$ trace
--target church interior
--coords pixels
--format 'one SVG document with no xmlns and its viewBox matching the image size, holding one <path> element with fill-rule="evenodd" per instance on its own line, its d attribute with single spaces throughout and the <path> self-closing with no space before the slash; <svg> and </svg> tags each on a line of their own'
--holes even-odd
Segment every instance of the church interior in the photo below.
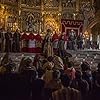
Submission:
<svg viewBox="0 0 100 100">
<path fill-rule="evenodd" d="M 0 0 L 0 100 L 100 100 L 100 68 L 100 0 Z M 70 81 L 66 89 L 69 89 L 68 86 L 72 89 L 73 88 L 79 91 L 82 97 L 82 99 L 78 96 L 71 95 L 73 98 L 69 98 L 63 94 L 63 92 L 59 93 L 59 89 L 62 89 L 58 83 L 63 82 L 60 84 L 66 87 L 64 83 L 62 83 L 66 81 L 66 75 Z M 46 76 L 47 74 L 51 74 L 52 71 L 52 78 L 50 81 L 51 76 Z M 81 77 L 82 82 L 79 81 L 76 77 Z M 79 85 L 75 86 L 77 81 Z M 39 92 L 42 89 L 44 91 Z M 39 93 L 39 96 L 35 96 L 38 94 Z M 87 82 L 83 82 L 84 80 Z M 62 97 L 59 95 L 63 95 Z M 37 93 L 36 95 L 35 90 Z M 83 86 L 84 84 L 84 90 Z"/>
</svg>

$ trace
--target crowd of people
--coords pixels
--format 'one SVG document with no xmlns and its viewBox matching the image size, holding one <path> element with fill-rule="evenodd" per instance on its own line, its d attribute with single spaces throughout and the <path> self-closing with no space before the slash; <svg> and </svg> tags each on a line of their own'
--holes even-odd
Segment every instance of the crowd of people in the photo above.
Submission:
<svg viewBox="0 0 100 100">
<path fill-rule="evenodd" d="M 57 53 L 53 55 L 55 56 L 50 56 L 46 57 L 46 55 L 42 54 L 37 54 L 34 59 L 34 60 L 30 57 L 24 57 L 22 58 L 17 72 L 12 71 L 13 67 L 15 66 L 14 62 L 10 59 L 9 60 L 8 54 L 5 55 L 1 62 L 0 69 L 0 99 L 3 100 L 99 100 L 100 96 L 99 94 L 100 92 L 100 63 L 98 64 L 97 69 L 96 71 L 92 71 L 90 66 L 87 62 L 83 62 L 80 66 L 80 69 L 76 69 L 74 68 L 74 64 L 73 62 L 69 60 L 68 56 L 61 58 Z"/>
<path fill-rule="evenodd" d="M 33 42 L 34 39 L 29 40 L 23 40 L 25 44 L 25 48 L 22 49 L 24 50 L 28 50 L 31 52 L 35 51 L 36 57 L 35 55 L 34 59 L 30 57 L 22 57 L 20 64 L 18 67 L 18 71 L 16 72 L 13 70 L 16 69 L 16 65 L 9 56 L 10 44 L 9 46 L 10 41 L 9 36 L 11 35 L 7 33 L 6 40 L 6 46 L 7 46 L 5 50 L 7 50 L 6 53 L 1 61 L 0 66 L 0 99 L 3 100 L 99 100 L 100 96 L 99 94 L 100 90 L 100 63 L 98 64 L 97 69 L 96 71 L 91 70 L 90 66 L 87 62 L 83 62 L 80 66 L 76 66 L 80 68 L 75 70 L 75 66 L 74 62 L 69 60 L 69 57 L 72 57 L 72 55 L 66 52 L 65 46 L 66 43 L 64 34 L 62 35 L 60 41 L 57 37 L 56 33 L 52 38 L 51 34 L 51 30 L 47 30 L 47 33 L 42 42 L 41 53 L 36 53 L 39 49 L 41 41 L 38 42 L 38 45 L 36 49 L 32 48 L 27 49 L 25 41 L 29 42 L 28 43 L 32 42 L 31 43 L 30 47 L 33 47 L 34 41 Z M 15 41 L 13 45 L 14 50 L 16 50 L 18 45 Z M 32 39 L 33 34 L 29 34 L 29 35 Z M 40 35 L 38 35 L 39 39 L 40 41 Z M 16 34 L 12 36 L 15 36 L 19 34 Z M 24 35 L 25 37 L 26 38 L 25 33 Z M 36 40 L 35 43 L 37 43 Z M 17 33 L 19 32 L 14 32 Z M 15 39 L 17 42 L 16 38 Z"/>
<path fill-rule="evenodd" d="M 69 32 L 71 33 L 65 34 L 67 33 L 61 33 L 63 34 L 59 35 L 56 33 L 52 35 L 51 36 L 52 32 L 52 31 L 48 29 L 46 35 L 43 37 L 39 34 L 34 35 L 32 32 L 28 33 L 24 32 L 25 33 L 20 33 L 17 29 L 16 31 L 12 33 L 10 29 L 9 28 L 6 32 L 4 29 L 0 29 L 0 52 L 20 52 L 37 53 L 41 53 L 47 44 L 53 45 L 52 46 L 54 50 L 59 49 L 60 53 L 63 50 L 79 50 L 87 48 L 88 49 L 93 48 L 98 49 L 98 45 L 97 42 L 93 42 L 88 39 L 88 40 L 84 42 L 83 34 L 80 33 L 78 36 L 74 31 Z"/>
</svg>

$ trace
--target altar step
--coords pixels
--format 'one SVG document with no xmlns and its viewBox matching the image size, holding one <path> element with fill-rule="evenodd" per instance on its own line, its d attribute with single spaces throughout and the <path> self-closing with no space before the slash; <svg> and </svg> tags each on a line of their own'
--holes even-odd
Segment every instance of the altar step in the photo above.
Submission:
<svg viewBox="0 0 100 100">
<path fill-rule="evenodd" d="M 16 69 L 13 71 L 17 72 L 18 71 L 21 60 L 23 57 L 31 57 L 33 61 L 36 54 L 34 53 L 9 53 L 9 57 L 15 64 Z M 0 59 L 1 57 L 0 61 L 0 63 L 6 53 L 0 53 Z"/>
<path fill-rule="evenodd" d="M 76 66 L 78 66 L 84 61 L 88 62 L 90 65 L 92 69 L 92 70 L 96 70 L 96 67 L 99 62 L 100 64 L 100 50 L 79 50 L 75 51 L 71 50 L 67 50 L 67 52 L 73 55 L 73 57 L 69 59 L 72 61 L 74 61 L 75 65 L 75 67 L 79 69 L 80 68 Z"/>
<path fill-rule="evenodd" d="M 79 69 L 80 67 L 79 68 L 80 64 L 84 61 L 87 61 L 90 65 L 93 70 L 95 70 L 98 63 L 100 63 L 100 50 L 79 50 L 75 51 L 71 50 L 67 50 L 68 53 L 72 54 L 72 56 L 73 57 L 69 58 L 69 60 L 74 62 L 76 68 Z M 16 65 L 16 70 L 14 71 L 18 71 L 18 67 L 22 58 L 25 56 L 25 57 L 29 56 L 27 57 L 32 57 L 32 60 L 34 60 L 34 58 L 36 54 L 37 53 L 9 53 L 9 58 L 13 59 L 12 60 Z M 1 57 L 0 61 L 1 63 L 1 60 L 5 54 L 6 53 L 0 53 L 0 59 Z"/>
</svg>

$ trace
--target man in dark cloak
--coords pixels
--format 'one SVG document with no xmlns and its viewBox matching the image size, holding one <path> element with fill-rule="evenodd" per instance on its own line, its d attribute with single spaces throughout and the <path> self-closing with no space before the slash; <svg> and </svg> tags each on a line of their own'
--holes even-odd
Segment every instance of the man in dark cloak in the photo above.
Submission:
<svg viewBox="0 0 100 100">
<path fill-rule="evenodd" d="M 60 57 L 63 58 L 64 56 L 64 52 L 66 49 L 65 48 L 65 44 L 64 35 L 61 35 L 61 36 L 58 43 L 58 52 Z"/>
<path fill-rule="evenodd" d="M 9 28 L 7 31 L 7 33 L 5 33 L 5 52 L 12 52 L 12 34 Z"/>
<path fill-rule="evenodd" d="M 18 33 L 18 28 L 15 33 L 13 35 L 13 52 L 20 52 L 20 44 L 21 36 L 19 32 Z"/>
<path fill-rule="evenodd" d="M 82 49 L 83 47 L 83 38 L 82 34 L 79 34 L 77 37 L 77 49 Z"/>
</svg>

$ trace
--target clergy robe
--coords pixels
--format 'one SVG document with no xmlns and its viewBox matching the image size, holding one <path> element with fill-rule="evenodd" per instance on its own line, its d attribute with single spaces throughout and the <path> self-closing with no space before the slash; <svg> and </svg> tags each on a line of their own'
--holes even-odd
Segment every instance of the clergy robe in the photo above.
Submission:
<svg viewBox="0 0 100 100">
<path fill-rule="evenodd" d="M 20 44 L 21 36 L 19 32 L 15 32 L 13 36 L 13 52 L 20 52 Z"/>
<path fill-rule="evenodd" d="M 52 38 L 53 43 L 53 47 L 54 53 L 58 52 L 58 45 L 59 37 L 57 33 L 55 33 Z"/>
<path fill-rule="evenodd" d="M 12 33 L 11 32 L 7 32 L 6 34 L 5 32 L 5 52 L 12 52 Z"/>
<path fill-rule="evenodd" d="M 47 33 L 44 39 L 43 49 L 43 53 L 44 53 L 46 57 L 53 56 L 53 49 L 52 38 L 50 34 L 51 33 Z"/>
</svg>

